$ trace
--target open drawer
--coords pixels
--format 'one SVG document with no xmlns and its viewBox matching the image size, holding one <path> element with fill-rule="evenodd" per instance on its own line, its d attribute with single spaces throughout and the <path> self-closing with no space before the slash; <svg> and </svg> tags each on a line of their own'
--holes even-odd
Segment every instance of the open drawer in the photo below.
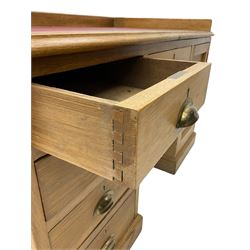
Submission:
<svg viewBox="0 0 250 250">
<path fill-rule="evenodd" d="M 139 57 L 55 74 L 33 78 L 32 91 L 32 145 L 38 149 L 62 159 L 110 180 L 117 180 L 132 188 L 136 188 L 143 179 L 159 160 L 175 139 L 178 133 L 177 122 L 182 116 L 183 106 L 188 100 L 193 102 L 192 107 L 200 108 L 204 102 L 205 98 L 210 69 L 210 64 L 202 63 L 153 59 Z M 191 111 L 188 115 L 194 115 Z M 184 126 L 192 125 L 188 123 Z"/>
</svg>

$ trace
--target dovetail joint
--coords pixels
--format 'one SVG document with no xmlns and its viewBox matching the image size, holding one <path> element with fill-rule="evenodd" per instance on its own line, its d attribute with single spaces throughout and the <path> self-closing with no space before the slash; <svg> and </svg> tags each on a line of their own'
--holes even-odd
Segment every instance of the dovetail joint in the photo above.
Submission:
<svg viewBox="0 0 250 250">
<path fill-rule="evenodd" d="M 112 142 L 113 156 L 112 165 L 114 170 L 119 169 L 120 171 L 120 179 L 119 181 L 123 182 L 123 172 L 121 168 L 123 164 L 123 153 L 122 151 L 118 151 L 115 146 L 118 145 L 123 145 L 124 143 L 124 133 L 123 128 L 124 116 L 124 112 L 120 110 L 115 110 L 113 111 L 112 128 L 113 135 Z M 113 181 L 114 180 L 117 178 L 113 177 Z"/>
</svg>

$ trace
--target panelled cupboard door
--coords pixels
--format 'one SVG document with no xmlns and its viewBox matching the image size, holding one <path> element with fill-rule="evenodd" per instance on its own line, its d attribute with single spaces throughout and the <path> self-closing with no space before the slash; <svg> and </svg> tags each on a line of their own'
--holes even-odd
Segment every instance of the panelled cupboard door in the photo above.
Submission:
<svg viewBox="0 0 250 250">
<path fill-rule="evenodd" d="M 188 100 L 197 110 L 204 104 L 210 69 L 210 64 L 199 62 L 190 62 L 138 57 L 130 59 L 40 77 L 33 78 L 32 93 L 32 142 L 34 147 L 108 179 L 120 182 L 131 188 L 137 188 L 142 180 L 159 160 L 176 138 L 179 130 L 177 122 L 181 117 L 184 105 Z"/>
</svg>

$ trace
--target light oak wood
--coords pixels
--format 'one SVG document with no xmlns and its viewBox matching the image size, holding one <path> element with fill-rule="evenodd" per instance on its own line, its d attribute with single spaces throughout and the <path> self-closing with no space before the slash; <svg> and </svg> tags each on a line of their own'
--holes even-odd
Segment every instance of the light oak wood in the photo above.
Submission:
<svg viewBox="0 0 250 250">
<path fill-rule="evenodd" d="M 37 181 L 37 178 L 35 168 L 33 162 L 32 164 L 31 174 L 32 186 L 31 200 L 32 210 L 32 219 L 31 223 L 32 237 L 32 250 L 49 249 L 50 249 L 50 244 L 48 236 L 47 230 L 44 213 L 43 214 L 43 209 L 39 188 Z"/>
<path fill-rule="evenodd" d="M 130 196 L 122 205 L 119 209 L 113 216 L 110 220 L 99 233 L 96 237 L 86 249 L 102 249 L 103 245 L 110 239 L 111 236 L 116 244 L 124 234 L 129 227 L 130 223 L 131 224 L 135 217 L 135 192 L 133 192 Z M 85 249 L 83 248 L 79 247 L 81 248 L 79 249 Z M 115 245 L 115 249 L 117 249 L 116 247 Z"/>
<path fill-rule="evenodd" d="M 194 126 L 193 129 L 187 129 L 183 131 L 185 132 L 180 132 L 179 135 L 175 141 L 163 156 L 161 160 L 157 163 L 158 167 L 160 165 L 162 170 L 163 170 L 170 173 L 175 174 L 179 167 L 182 161 L 179 160 L 180 157 L 177 157 L 177 154 L 181 154 L 179 152 L 186 141 L 188 139 L 187 134 L 183 140 L 183 136 L 187 130 L 189 131 L 188 135 L 191 136 L 193 131 L 194 131 Z M 191 46 L 191 51 L 189 56 L 190 58 L 188 59 L 195 61 L 201 61 L 205 62 L 207 61 L 210 44 L 211 43 L 202 43 L 204 44 L 195 45 Z M 168 58 L 166 57 L 172 58 L 170 57 L 174 58 L 174 51 L 176 50 L 172 50 L 161 53 L 152 54 L 151 57 L 154 58 L 159 58 L 159 56 L 162 58 Z M 186 60 L 187 55 L 183 52 L 179 53 L 178 58 L 182 60 Z M 190 150 L 193 144 L 190 144 L 189 150 Z"/>
<path fill-rule="evenodd" d="M 94 71 L 94 75 L 82 74 L 85 70 L 81 70 L 77 74 L 67 73 L 60 76 L 53 86 L 54 76 L 44 77 L 45 82 L 34 79 L 33 92 L 32 137 L 34 149 L 32 153 L 36 166 L 37 176 L 32 177 L 32 227 L 32 248 L 37 249 L 50 249 L 48 230 L 53 248 L 77 249 L 81 244 L 81 249 L 101 247 L 110 235 L 115 235 L 117 249 L 129 249 L 140 232 L 142 224 L 142 217 L 137 215 L 139 190 L 132 191 L 124 186 L 136 188 L 155 163 L 161 158 L 157 166 L 165 171 L 174 173 L 192 146 L 195 138 L 194 127 L 183 129 L 175 129 L 176 120 L 181 106 L 186 97 L 187 89 L 198 109 L 204 102 L 210 65 L 174 61 L 166 63 L 164 60 L 134 59 L 111 64 L 100 71 Z M 211 39 L 211 20 L 126 18 L 97 17 L 43 13 L 33 13 L 32 18 L 32 76 L 41 76 L 144 55 L 149 54 L 151 58 L 180 60 L 207 61 L 208 52 Z M 118 194 L 112 209 L 98 220 L 91 214 L 96 197 L 112 186 Z M 112 183 L 88 173 L 83 168 L 113 181 Z M 53 157 L 46 157 L 47 152 L 71 163 L 67 163 Z M 125 206 L 129 196 L 130 205 Z"/>
<path fill-rule="evenodd" d="M 98 26 L 101 27 L 108 27 L 113 26 L 113 18 L 106 17 L 90 16 L 75 15 L 65 14 L 52 13 L 38 12 L 32 12 L 31 17 L 32 26 L 77 26 L 94 27 Z"/>
<path fill-rule="evenodd" d="M 143 89 L 130 86 L 118 85 L 117 86 L 113 86 L 109 88 L 104 90 L 97 93 L 97 97 L 100 97 L 106 99 L 110 99 L 116 101 L 122 101 L 138 93 L 143 90 Z"/>
<path fill-rule="evenodd" d="M 112 102 L 99 99 L 89 96 L 49 87 L 37 85 L 32 85 L 32 140 L 33 146 L 38 148 L 43 151 L 69 162 L 75 165 L 80 166 L 94 173 L 112 180 L 121 178 L 121 174 L 119 170 L 113 168 L 112 157 L 113 159 L 112 140 L 113 135 L 112 126 Z"/>
<path fill-rule="evenodd" d="M 106 180 L 96 187 L 93 191 L 89 193 L 87 197 L 77 206 L 63 219 L 49 232 L 49 236 L 52 248 L 67 249 L 74 249 L 79 247 L 80 245 L 94 229 L 105 217 L 106 213 L 98 215 L 99 214 L 94 214 L 95 208 L 98 203 L 98 201 L 102 198 L 106 191 L 111 190 L 114 192 L 113 199 L 113 207 L 118 200 L 119 200 L 126 190 L 126 188 L 121 185 Z M 111 208 L 107 211 L 111 212 Z"/>
<path fill-rule="evenodd" d="M 41 158 L 46 155 L 46 153 L 39 150 L 33 147 L 32 148 L 32 161 L 34 162 L 40 158 Z"/>
<path fill-rule="evenodd" d="M 118 243 L 116 247 L 116 249 L 130 249 L 140 233 L 142 228 L 142 216 L 138 214 L 123 236 Z"/>
<path fill-rule="evenodd" d="M 33 12 L 31 16 L 32 18 L 32 26 L 75 26 L 94 27 L 98 26 L 105 27 L 127 27 L 163 29 L 170 29 L 193 30 L 197 30 L 210 31 L 212 22 L 210 19 L 165 19 L 159 18 L 155 19 L 149 18 L 131 18 L 109 17 L 87 16 L 77 15 L 73 15 L 58 13 L 51 13 Z"/>
<path fill-rule="evenodd" d="M 196 134 L 194 131 L 192 134 L 185 143 L 175 156 L 171 155 L 171 157 L 169 157 L 169 152 L 166 152 L 166 156 L 165 154 L 156 165 L 156 168 L 158 168 L 169 173 L 174 174 L 176 173 L 181 164 L 192 147 L 195 141 L 195 138 Z"/>
<path fill-rule="evenodd" d="M 175 127 L 179 112 L 182 104 L 186 99 L 188 88 L 195 105 L 199 108 L 204 103 L 209 73 L 210 65 L 205 63 L 194 63 L 179 61 L 160 60 L 143 58 L 137 58 L 64 73 L 41 78 L 34 79 L 37 83 L 50 84 L 50 86 L 34 84 L 32 98 L 33 133 L 32 142 L 35 147 L 110 180 L 117 180 L 132 188 L 136 188 L 149 171 L 158 161 L 177 136 L 178 131 Z M 122 101 L 115 101 L 96 97 L 107 90 L 125 85 L 131 87 L 143 90 L 136 94 L 131 91 L 128 95 L 135 94 Z M 111 95 L 105 96 L 114 99 L 113 90 Z M 178 71 L 182 72 L 174 75 Z"/>
<path fill-rule="evenodd" d="M 201 44 L 193 46 L 193 49 L 191 55 L 192 53 L 191 60 L 196 61 L 206 62 L 207 60 L 209 51 L 210 43 L 203 43 L 205 44 Z"/>
<path fill-rule="evenodd" d="M 44 34 L 36 34 L 36 33 L 32 35 L 32 57 L 39 57 L 66 54 L 85 52 L 91 51 L 102 50 L 115 47 L 124 46 L 143 44 L 157 43 L 176 40 L 187 39 L 210 37 L 212 34 L 208 32 L 186 31 L 157 31 L 138 33 L 133 32 L 111 33 L 107 32 L 105 33 L 101 32 L 96 34 L 86 34 L 86 32 L 79 32 L 79 34 L 56 34 L 44 32 Z M 126 39 L 124 39 L 124 35 L 126 35 Z"/>
<path fill-rule="evenodd" d="M 188 140 L 192 135 L 193 135 L 195 126 L 193 124 L 193 126 L 186 128 L 184 128 L 180 134 L 180 136 L 177 146 L 177 152 L 181 151 L 180 150 L 183 146 Z"/>
<path fill-rule="evenodd" d="M 173 142 L 177 136 L 179 130 L 175 127 L 179 111 L 183 103 L 186 98 L 188 89 L 195 106 L 199 109 L 204 102 L 205 98 L 210 68 L 209 64 L 199 63 L 185 70 L 185 74 L 179 77 L 172 79 L 170 77 L 126 100 L 121 103 L 124 107 L 139 111 L 138 112 L 137 131 L 136 169 L 136 183 L 138 184 L 158 161 Z M 159 68 L 159 61 L 155 61 L 154 65 Z"/>
<path fill-rule="evenodd" d="M 127 189 L 123 196 L 122 196 L 120 200 L 118 200 L 117 205 L 112 208 L 111 210 L 105 217 L 91 233 L 84 241 L 81 245 L 80 247 L 83 249 L 86 249 L 90 244 L 97 236 L 99 233 L 103 228 L 110 220 L 112 217 L 119 209 L 124 202 L 134 191 L 130 189 Z"/>
<path fill-rule="evenodd" d="M 103 178 L 97 176 L 93 174 L 52 156 L 43 157 L 43 158 L 35 163 L 38 180 L 43 204 L 44 211 L 46 219 L 48 231 L 50 230 L 61 220 L 89 194 L 95 187 L 99 185 L 103 182 Z"/>
<path fill-rule="evenodd" d="M 185 60 L 187 61 L 191 59 L 191 55 L 192 47 L 190 46 L 188 47 L 180 48 L 166 51 L 152 54 L 146 57 L 149 57 L 147 58 L 162 59 L 170 59 L 181 60 Z"/>
<path fill-rule="evenodd" d="M 181 129 L 174 142 L 170 147 L 164 154 L 161 159 L 156 165 L 156 167 L 160 165 L 160 169 L 172 174 L 175 174 L 180 165 L 177 164 L 182 162 L 179 161 L 180 155 L 182 155 L 181 151 L 186 143 L 191 137 L 193 135 L 194 129 L 194 125 L 192 126 L 187 128 Z M 191 148 L 191 143 L 190 145 L 190 150 Z"/>
<path fill-rule="evenodd" d="M 55 56 L 38 57 L 32 58 L 32 76 L 38 76 L 80 68 L 119 60 L 137 56 L 141 56 L 161 51 L 176 49 L 176 48 L 190 46 L 197 44 L 210 42 L 211 38 L 206 36 L 205 38 L 180 40 L 170 41 L 157 43 L 134 45 L 130 46 L 114 47 L 109 49 L 93 51 L 80 53 L 53 55 Z"/>
<path fill-rule="evenodd" d="M 114 21 L 114 26 L 121 27 L 141 28 L 166 29 L 172 29 L 189 30 L 211 31 L 212 20 L 208 19 L 173 19 L 153 18 L 115 18 Z"/>
<path fill-rule="evenodd" d="M 212 34 L 208 28 L 205 29 L 199 28 L 211 25 L 211 21 L 207 20 L 193 20 L 185 19 L 181 20 L 175 19 L 154 19 L 151 23 L 149 19 L 140 19 L 141 28 L 128 28 L 123 25 L 114 26 L 114 18 L 83 16 L 46 13 L 32 13 L 32 25 L 33 29 L 32 36 L 32 75 L 35 76 L 68 70 L 127 58 L 171 49 L 190 45 L 193 43 L 199 44 L 209 42 Z M 117 22 L 126 22 L 129 20 L 117 18 Z M 163 24 L 162 29 L 159 31 L 159 23 Z M 138 19 L 131 19 L 133 22 L 138 23 Z M 185 31 L 183 24 L 188 27 Z M 150 23 L 150 28 L 147 27 Z"/>
</svg>

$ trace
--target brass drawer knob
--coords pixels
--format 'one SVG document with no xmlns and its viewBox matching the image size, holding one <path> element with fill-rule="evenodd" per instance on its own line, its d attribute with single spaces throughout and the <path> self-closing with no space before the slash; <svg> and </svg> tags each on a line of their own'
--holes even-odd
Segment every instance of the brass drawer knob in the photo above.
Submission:
<svg viewBox="0 0 250 250">
<path fill-rule="evenodd" d="M 187 127 L 191 126 L 196 123 L 196 122 L 199 118 L 198 110 L 197 109 L 193 104 L 192 99 L 188 97 L 183 104 L 181 109 L 180 112 L 178 120 L 176 126 L 176 128 L 180 128 Z"/>
<path fill-rule="evenodd" d="M 113 236 L 110 236 L 106 242 L 104 244 L 101 249 L 104 250 L 111 250 L 115 248 L 115 240 Z"/>
<path fill-rule="evenodd" d="M 114 192 L 111 190 L 108 191 L 101 197 L 96 206 L 94 210 L 94 215 L 100 215 L 105 213 L 112 207 L 113 203 L 113 196 Z"/>
</svg>

